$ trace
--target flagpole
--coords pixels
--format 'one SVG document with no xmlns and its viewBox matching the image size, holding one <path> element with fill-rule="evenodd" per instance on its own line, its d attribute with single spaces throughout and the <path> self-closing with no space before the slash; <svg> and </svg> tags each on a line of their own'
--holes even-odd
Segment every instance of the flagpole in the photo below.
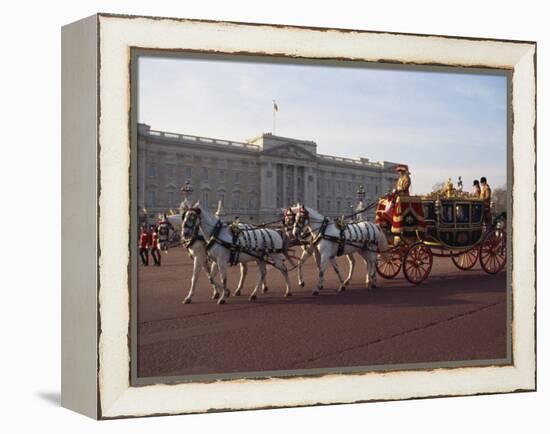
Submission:
<svg viewBox="0 0 550 434">
<path fill-rule="evenodd" d="M 275 105 L 275 101 L 273 101 L 273 105 L 272 109 L 273 113 L 273 135 L 276 135 L 276 114 Z"/>
</svg>

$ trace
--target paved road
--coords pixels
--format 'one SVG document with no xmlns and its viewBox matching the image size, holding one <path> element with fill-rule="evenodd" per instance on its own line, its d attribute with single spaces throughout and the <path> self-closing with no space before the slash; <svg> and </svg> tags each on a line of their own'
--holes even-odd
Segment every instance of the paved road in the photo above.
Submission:
<svg viewBox="0 0 550 434">
<path fill-rule="evenodd" d="M 180 247 L 164 255 L 162 267 L 140 267 L 138 296 L 138 373 L 139 377 L 246 372 L 425 362 L 494 359 L 506 357 L 506 272 L 488 276 L 477 264 L 471 271 L 460 271 L 447 259 L 435 259 L 430 278 L 419 286 L 410 285 L 401 274 L 391 281 L 379 278 L 377 290 L 364 289 L 364 265 L 359 261 L 351 284 L 344 293 L 336 293 L 336 277 L 332 269 L 328 274 L 323 291 L 316 297 L 311 295 L 311 289 L 315 286 L 317 271 L 311 259 L 306 265 L 306 285 L 303 290 L 297 286 L 296 272 L 292 272 L 293 297 L 283 298 L 283 279 L 277 269 L 268 271 L 269 293 L 260 295 L 255 302 L 248 301 L 248 295 L 257 281 L 257 268 L 251 264 L 242 297 L 231 297 L 225 305 L 218 305 L 210 299 L 211 292 L 206 279 L 202 274 L 192 305 L 181 304 L 189 288 L 191 261 Z M 239 274 L 238 267 L 230 270 L 229 287 L 236 288 Z M 339 263 L 347 271 L 347 261 L 339 257 Z"/>
</svg>

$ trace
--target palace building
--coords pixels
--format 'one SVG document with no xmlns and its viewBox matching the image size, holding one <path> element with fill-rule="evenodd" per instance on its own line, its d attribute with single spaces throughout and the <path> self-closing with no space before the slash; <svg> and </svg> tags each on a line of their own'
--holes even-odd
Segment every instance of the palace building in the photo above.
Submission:
<svg viewBox="0 0 550 434">
<path fill-rule="evenodd" d="M 185 196 L 215 212 L 219 200 L 223 202 L 223 215 L 228 220 L 238 215 L 242 222 L 258 223 L 275 219 L 283 207 L 300 202 L 315 208 L 325 215 L 334 216 L 352 213 L 358 202 L 358 191 L 364 191 L 364 202 L 369 203 L 392 189 L 398 176 L 394 169 L 397 163 L 387 162 L 372 162 L 365 158 L 345 158 L 317 153 L 317 144 L 313 141 L 295 139 L 266 133 L 245 142 L 239 142 L 152 130 L 147 124 L 138 124 L 138 209 L 146 209 L 150 218 L 171 209 L 176 210 Z M 180 191 L 185 184 L 186 191 Z"/>
</svg>

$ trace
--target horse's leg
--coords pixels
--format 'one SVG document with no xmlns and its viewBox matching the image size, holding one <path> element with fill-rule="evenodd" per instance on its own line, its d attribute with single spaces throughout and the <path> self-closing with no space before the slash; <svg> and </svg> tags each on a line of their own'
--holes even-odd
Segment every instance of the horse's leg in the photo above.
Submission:
<svg viewBox="0 0 550 434">
<path fill-rule="evenodd" d="M 359 252 L 363 259 L 365 264 L 366 269 L 366 273 L 365 284 L 367 289 L 370 289 L 372 285 L 372 268 L 375 268 L 374 269 L 374 273 L 376 273 L 375 265 L 374 267 L 373 267 L 373 263 L 369 255 L 370 252 L 366 252 L 363 251 Z M 376 261 L 374 261 L 374 264 L 376 264 Z"/>
<path fill-rule="evenodd" d="M 222 283 L 222 293 L 218 301 L 218 304 L 224 304 L 225 302 L 225 298 L 229 295 L 229 291 L 227 288 L 227 266 L 225 261 L 222 260 L 221 261 L 219 257 L 216 261 Z"/>
<path fill-rule="evenodd" d="M 267 274 L 267 270 L 265 275 L 263 280 L 262 283 L 262 293 L 267 293 L 269 289 L 267 283 L 266 278 Z M 267 267 L 265 268 L 267 269 Z"/>
<path fill-rule="evenodd" d="M 285 297 L 289 297 L 292 296 L 290 285 L 289 277 L 288 274 L 288 270 L 284 263 L 282 259 L 282 257 L 277 255 L 273 257 L 273 260 L 276 267 L 280 270 L 283 275 L 285 282 L 286 287 L 284 295 Z"/>
<path fill-rule="evenodd" d="M 203 266 L 201 262 L 197 256 L 194 257 L 193 266 L 193 271 L 191 281 L 191 285 L 187 296 L 183 301 L 184 304 L 188 304 L 191 303 L 194 292 L 199 274 L 202 267 Z"/>
<path fill-rule="evenodd" d="M 305 285 L 303 278 L 302 270 L 302 266 L 310 255 L 311 255 L 309 248 L 304 248 L 298 264 L 298 282 L 299 286 L 303 288 Z"/>
<path fill-rule="evenodd" d="M 218 289 L 219 288 L 215 281 L 216 270 L 217 270 L 219 275 L 219 267 L 218 267 L 216 262 L 212 260 L 212 264 L 209 268 L 208 260 L 206 258 L 204 268 L 207 275 L 209 281 L 213 289 L 212 297 L 210 298 L 215 299 L 219 299 L 220 295 L 220 293 Z"/>
<path fill-rule="evenodd" d="M 249 298 L 250 302 L 256 299 L 256 294 L 262 284 L 265 284 L 266 267 L 265 262 L 264 262 L 260 260 L 256 260 L 257 263 L 259 271 L 259 276 L 257 284 L 254 289 Z"/>
<path fill-rule="evenodd" d="M 368 271 L 369 275 L 369 279 L 371 283 L 371 288 L 376 288 L 377 286 L 377 274 L 376 270 L 377 256 L 378 256 L 377 252 L 368 252 L 367 255 L 367 261 L 370 267 Z"/>
<path fill-rule="evenodd" d="M 243 287 L 244 283 L 247 273 L 248 268 L 246 263 L 242 262 L 240 265 L 241 276 L 239 281 L 238 286 L 234 293 L 234 296 L 240 296 L 241 294 L 241 290 Z"/>
<path fill-rule="evenodd" d="M 339 286 L 338 291 L 340 292 L 345 291 L 345 285 L 343 277 L 341 275 L 337 262 L 336 257 L 330 257 L 330 262 L 335 272 L 336 272 L 339 283 Z"/>
<path fill-rule="evenodd" d="M 318 295 L 320 290 L 323 289 L 324 281 L 324 276 L 329 260 L 328 254 L 324 254 L 320 253 L 319 266 L 319 279 L 317 288 L 313 291 L 313 295 Z"/>
<path fill-rule="evenodd" d="M 353 255 L 354 254 L 348 254 L 347 257 L 349 264 L 349 271 L 348 276 L 343 284 L 347 286 L 351 281 L 354 270 L 355 264 L 355 259 Z"/>
</svg>

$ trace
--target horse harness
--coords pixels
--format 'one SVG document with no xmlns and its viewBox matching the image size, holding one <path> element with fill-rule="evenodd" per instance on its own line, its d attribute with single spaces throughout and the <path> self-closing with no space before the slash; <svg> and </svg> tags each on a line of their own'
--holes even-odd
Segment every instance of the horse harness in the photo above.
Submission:
<svg viewBox="0 0 550 434">
<path fill-rule="evenodd" d="M 246 225 L 244 228 L 239 225 L 230 225 L 229 228 L 232 238 L 231 243 L 218 237 L 224 225 L 222 221 L 218 219 L 206 244 L 206 250 L 208 251 L 212 248 L 214 244 L 218 244 L 228 249 L 230 254 L 228 263 L 232 266 L 238 264 L 241 253 L 248 255 L 272 265 L 274 264 L 269 259 L 269 254 L 283 253 L 286 248 L 276 248 L 274 240 L 269 230 L 262 228 L 254 228 Z M 261 238 L 261 243 L 261 248 L 259 241 Z"/>
<path fill-rule="evenodd" d="M 372 238 L 371 235 L 371 230 L 369 224 L 365 225 L 367 233 L 366 239 L 363 241 L 363 232 L 357 223 L 347 223 L 347 224 L 340 220 L 335 223 L 336 228 L 339 230 L 339 235 L 335 236 L 326 234 L 326 230 L 331 222 L 326 216 L 323 220 L 318 232 L 317 236 L 313 239 L 312 244 L 315 245 L 319 243 L 322 238 L 333 243 L 337 243 L 338 247 L 336 255 L 341 257 L 344 253 L 345 246 L 351 246 L 362 250 L 366 250 L 372 252 L 378 252 L 377 248 L 372 248 L 373 245 L 376 246 L 375 237 L 375 228 L 372 229 Z M 348 238 L 346 238 L 346 233 L 348 234 Z"/>
</svg>

